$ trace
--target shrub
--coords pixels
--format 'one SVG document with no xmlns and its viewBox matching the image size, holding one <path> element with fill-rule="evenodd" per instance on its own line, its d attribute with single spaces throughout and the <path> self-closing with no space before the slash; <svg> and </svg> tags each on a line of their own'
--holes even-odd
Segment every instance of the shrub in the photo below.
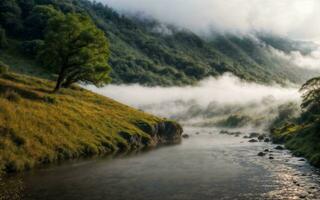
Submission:
<svg viewBox="0 0 320 200">
<path fill-rule="evenodd" d="M 320 167 L 320 153 L 318 153 L 312 156 L 310 161 L 311 163 L 312 164 L 318 167 Z"/>
<path fill-rule="evenodd" d="M 0 74 L 6 74 L 9 70 L 9 66 L 4 63 L 1 61 L 0 62 Z"/>
</svg>

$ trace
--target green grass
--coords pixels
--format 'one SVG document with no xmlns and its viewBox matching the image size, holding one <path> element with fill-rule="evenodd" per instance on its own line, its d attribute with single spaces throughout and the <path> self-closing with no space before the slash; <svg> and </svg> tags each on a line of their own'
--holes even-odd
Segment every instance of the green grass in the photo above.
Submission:
<svg viewBox="0 0 320 200">
<path fill-rule="evenodd" d="M 2 169 L 7 172 L 19 171 L 35 167 L 45 163 L 55 162 L 61 160 L 101 154 L 107 154 L 121 150 L 146 147 L 155 145 L 156 141 L 151 136 L 149 131 L 142 131 L 147 129 L 141 127 L 152 127 L 165 120 L 134 109 L 108 98 L 96 94 L 76 86 L 71 89 L 62 89 L 59 93 L 55 94 L 50 93 L 55 83 L 47 80 L 13 73 L 0 75 L 0 164 Z M 129 136 L 134 136 L 139 142 L 132 142 Z"/>
</svg>

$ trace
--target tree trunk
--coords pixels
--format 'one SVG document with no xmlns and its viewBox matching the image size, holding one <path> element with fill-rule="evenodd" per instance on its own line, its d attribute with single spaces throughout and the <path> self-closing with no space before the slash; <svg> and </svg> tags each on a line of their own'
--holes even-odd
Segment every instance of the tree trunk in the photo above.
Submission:
<svg viewBox="0 0 320 200">
<path fill-rule="evenodd" d="M 64 83 L 60 86 L 64 88 L 69 88 L 72 84 L 73 83 L 75 82 L 70 78 L 68 78 L 63 82 Z"/>
<path fill-rule="evenodd" d="M 65 74 L 65 70 L 62 68 L 59 74 L 59 76 L 57 80 L 55 88 L 54 87 L 53 93 L 54 93 L 58 92 L 61 88 L 63 83 Z"/>
</svg>

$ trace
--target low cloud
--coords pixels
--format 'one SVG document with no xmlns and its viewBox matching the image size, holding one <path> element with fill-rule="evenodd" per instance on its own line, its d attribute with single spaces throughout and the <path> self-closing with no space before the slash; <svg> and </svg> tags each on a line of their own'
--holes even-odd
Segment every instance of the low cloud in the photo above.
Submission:
<svg viewBox="0 0 320 200">
<path fill-rule="evenodd" d="M 89 86 L 88 89 L 137 108 L 161 116 L 178 120 L 183 123 L 188 124 L 206 125 L 207 126 L 214 125 L 220 120 L 226 119 L 232 115 L 237 115 L 241 117 L 249 117 L 254 124 L 259 125 L 269 123 L 277 116 L 279 106 L 292 102 L 299 104 L 300 100 L 300 95 L 297 88 L 284 88 L 278 85 L 269 86 L 243 81 L 231 74 L 226 74 L 217 78 L 212 77 L 202 81 L 197 86 L 175 87 L 146 87 L 139 85 L 109 85 L 103 88 L 96 88 L 93 86 Z"/>
<path fill-rule="evenodd" d="M 162 22 L 177 25 L 191 30 L 197 33 L 203 34 L 212 31 L 218 32 L 247 33 L 253 31 L 261 31 L 288 36 L 293 38 L 313 40 L 318 38 L 320 34 L 320 2 L 317 0 L 269 0 L 267 1 L 255 0 L 164 0 L 98 0 L 105 3 L 123 13 L 141 13 L 146 16 L 150 16 Z"/>
<path fill-rule="evenodd" d="M 294 64 L 299 67 L 310 70 L 320 71 L 320 48 L 317 49 L 306 55 L 303 55 L 301 52 L 297 51 L 293 51 L 289 53 L 286 53 L 282 51 L 276 49 L 270 48 L 270 50 L 273 54 L 282 58 Z"/>
</svg>

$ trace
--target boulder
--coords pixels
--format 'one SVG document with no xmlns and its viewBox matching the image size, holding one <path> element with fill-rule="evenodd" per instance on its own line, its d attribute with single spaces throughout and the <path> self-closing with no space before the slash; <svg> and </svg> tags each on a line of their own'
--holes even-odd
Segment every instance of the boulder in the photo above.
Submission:
<svg viewBox="0 0 320 200">
<path fill-rule="evenodd" d="M 190 137 L 188 134 L 183 134 L 182 137 L 186 139 Z"/>
<path fill-rule="evenodd" d="M 259 152 L 257 155 L 262 157 L 266 155 L 267 154 L 263 152 Z"/>
<path fill-rule="evenodd" d="M 252 139 L 247 142 L 254 143 L 259 141 L 255 139 L 254 139 Z"/>
<path fill-rule="evenodd" d="M 259 135 L 258 138 L 259 141 L 261 141 L 265 139 L 265 136 L 263 135 Z"/>
<path fill-rule="evenodd" d="M 284 150 L 284 147 L 283 147 L 279 145 L 280 146 L 276 146 L 275 149 L 278 150 Z"/>
<path fill-rule="evenodd" d="M 172 121 L 163 121 L 153 125 L 150 124 L 145 122 L 140 121 L 135 124 L 140 128 L 140 129 L 149 135 L 150 135 L 152 142 L 147 146 L 154 146 L 158 144 L 173 144 L 180 143 L 183 130 L 180 124 L 177 123 Z"/>
</svg>

